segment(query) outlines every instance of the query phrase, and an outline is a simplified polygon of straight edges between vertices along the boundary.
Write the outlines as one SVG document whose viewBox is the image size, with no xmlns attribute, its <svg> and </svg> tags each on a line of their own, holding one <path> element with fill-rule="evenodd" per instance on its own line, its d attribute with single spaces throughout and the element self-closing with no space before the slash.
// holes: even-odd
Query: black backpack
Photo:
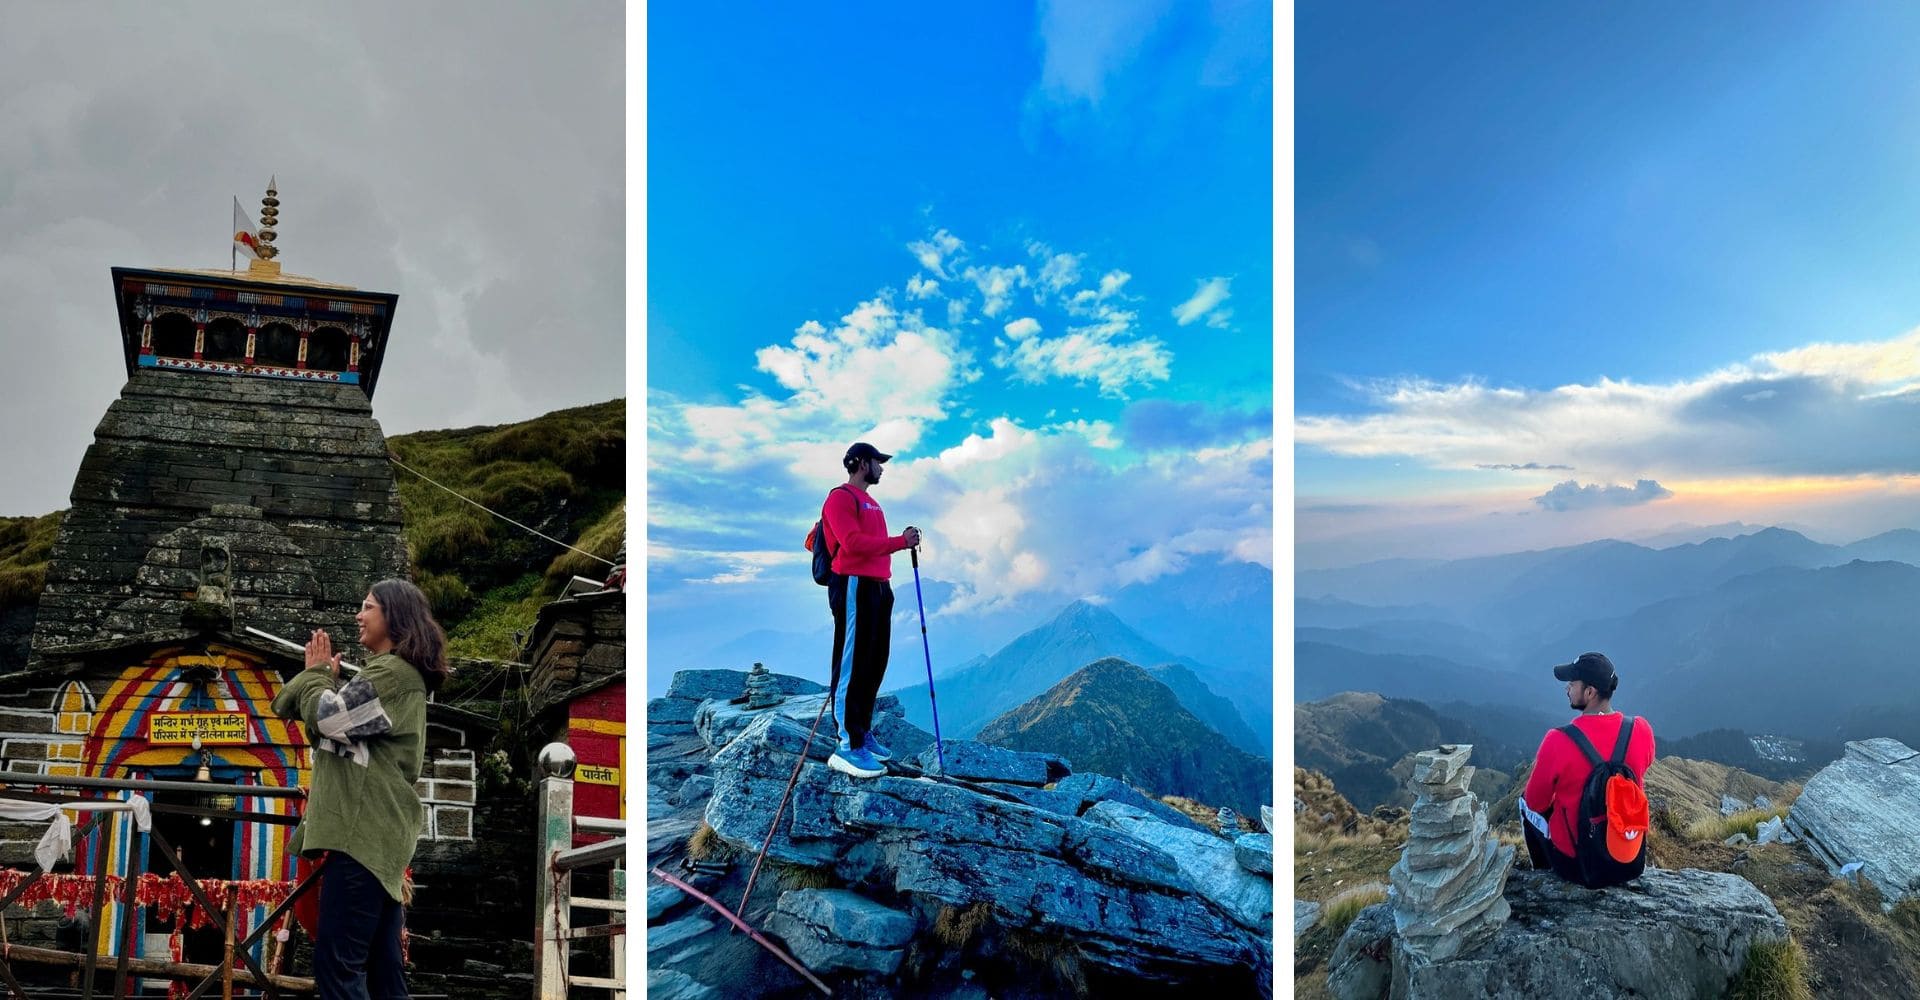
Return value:
<svg viewBox="0 0 1920 1000">
<path fill-rule="evenodd" d="M 1644 873 L 1649 827 L 1648 805 L 1643 786 L 1625 761 L 1637 717 L 1624 717 L 1611 759 L 1602 758 L 1586 735 L 1573 723 L 1559 728 L 1582 750 L 1592 768 L 1582 791 L 1574 830 L 1575 860 L 1582 876 L 1581 883 L 1591 889 L 1620 885 Z"/>
<path fill-rule="evenodd" d="M 806 547 L 812 551 L 812 573 L 815 583 L 829 587 L 837 576 L 831 568 L 833 553 L 828 552 L 823 528 L 824 516 L 816 523 L 808 537 Z M 842 485 L 834 489 L 845 489 Z"/>
</svg>

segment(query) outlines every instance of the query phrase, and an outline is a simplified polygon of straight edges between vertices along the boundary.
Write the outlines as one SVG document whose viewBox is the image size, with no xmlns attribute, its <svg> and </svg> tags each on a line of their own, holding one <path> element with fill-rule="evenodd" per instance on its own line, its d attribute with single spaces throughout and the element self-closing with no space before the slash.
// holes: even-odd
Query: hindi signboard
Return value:
<svg viewBox="0 0 1920 1000">
<path fill-rule="evenodd" d="M 248 714 L 242 713 L 196 712 L 160 712 L 149 715 L 148 742 L 154 745 L 190 745 L 197 736 L 202 745 L 243 745 L 253 742 Z"/>
</svg>

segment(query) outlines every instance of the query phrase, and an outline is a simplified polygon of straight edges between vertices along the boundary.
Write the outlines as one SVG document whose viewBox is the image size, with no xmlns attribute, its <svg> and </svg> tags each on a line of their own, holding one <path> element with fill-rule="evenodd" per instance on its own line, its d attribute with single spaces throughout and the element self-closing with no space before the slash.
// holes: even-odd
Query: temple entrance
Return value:
<svg viewBox="0 0 1920 1000">
<path fill-rule="evenodd" d="M 152 817 L 154 831 L 162 835 L 197 879 L 235 879 L 235 821 L 155 810 Z M 190 926 L 182 933 L 183 962 L 218 965 L 224 957 L 224 941 L 220 931 L 210 925 L 197 930 Z M 170 953 L 169 939 L 174 927 L 173 920 L 162 920 L 151 907 L 144 916 L 145 956 L 165 959 Z M 205 808 L 208 804 L 204 797 L 179 792 L 152 792 L 153 804 Z M 157 847 L 149 844 L 148 865 L 151 872 L 165 878 L 176 870 Z"/>
</svg>

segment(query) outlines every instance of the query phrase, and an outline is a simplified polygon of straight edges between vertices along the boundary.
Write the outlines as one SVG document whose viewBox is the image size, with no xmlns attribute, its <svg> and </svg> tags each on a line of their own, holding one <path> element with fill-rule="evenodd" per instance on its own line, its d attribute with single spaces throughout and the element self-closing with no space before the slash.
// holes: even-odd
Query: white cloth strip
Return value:
<svg viewBox="0 0 1920 1000">
<path fill-rule="evenodd" d="M 136 794 L 125 800 L 86 800 L 64 803 L 52 803 L 16 799 L 0 796 L 0 818 L 31 822 L 51 821 L 34 849 L 35 861 L 43 871 L 51 871 L 54 865 L 71 853 L 71 821 L 65 813 L 69 810 L 79 812 L 131 812 L 140 833 L 151 830 L 151 812 L 149 799 Z"/>
</svg>

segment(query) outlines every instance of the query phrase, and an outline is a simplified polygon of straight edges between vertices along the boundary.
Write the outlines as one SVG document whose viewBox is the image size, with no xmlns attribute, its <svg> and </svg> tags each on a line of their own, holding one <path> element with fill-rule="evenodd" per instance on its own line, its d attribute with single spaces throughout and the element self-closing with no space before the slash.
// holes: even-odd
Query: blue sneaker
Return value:
<svg viewBox="0 0 1920 1000">
<path fill-rule="evenodd" d="M 864 747 L 854 748 L 843 740 L 828 761 L 830 768 L 858 778 L 872 778 L 885 774 L 885 767 Z"/>
<path fill-rule="evenodd" d="M 891 760 L 893 756 L 890 748 L 878 742 L 871 731 L 865 735 L 862 747 L 877 760 L 883 762 Z"/>
</svg>

